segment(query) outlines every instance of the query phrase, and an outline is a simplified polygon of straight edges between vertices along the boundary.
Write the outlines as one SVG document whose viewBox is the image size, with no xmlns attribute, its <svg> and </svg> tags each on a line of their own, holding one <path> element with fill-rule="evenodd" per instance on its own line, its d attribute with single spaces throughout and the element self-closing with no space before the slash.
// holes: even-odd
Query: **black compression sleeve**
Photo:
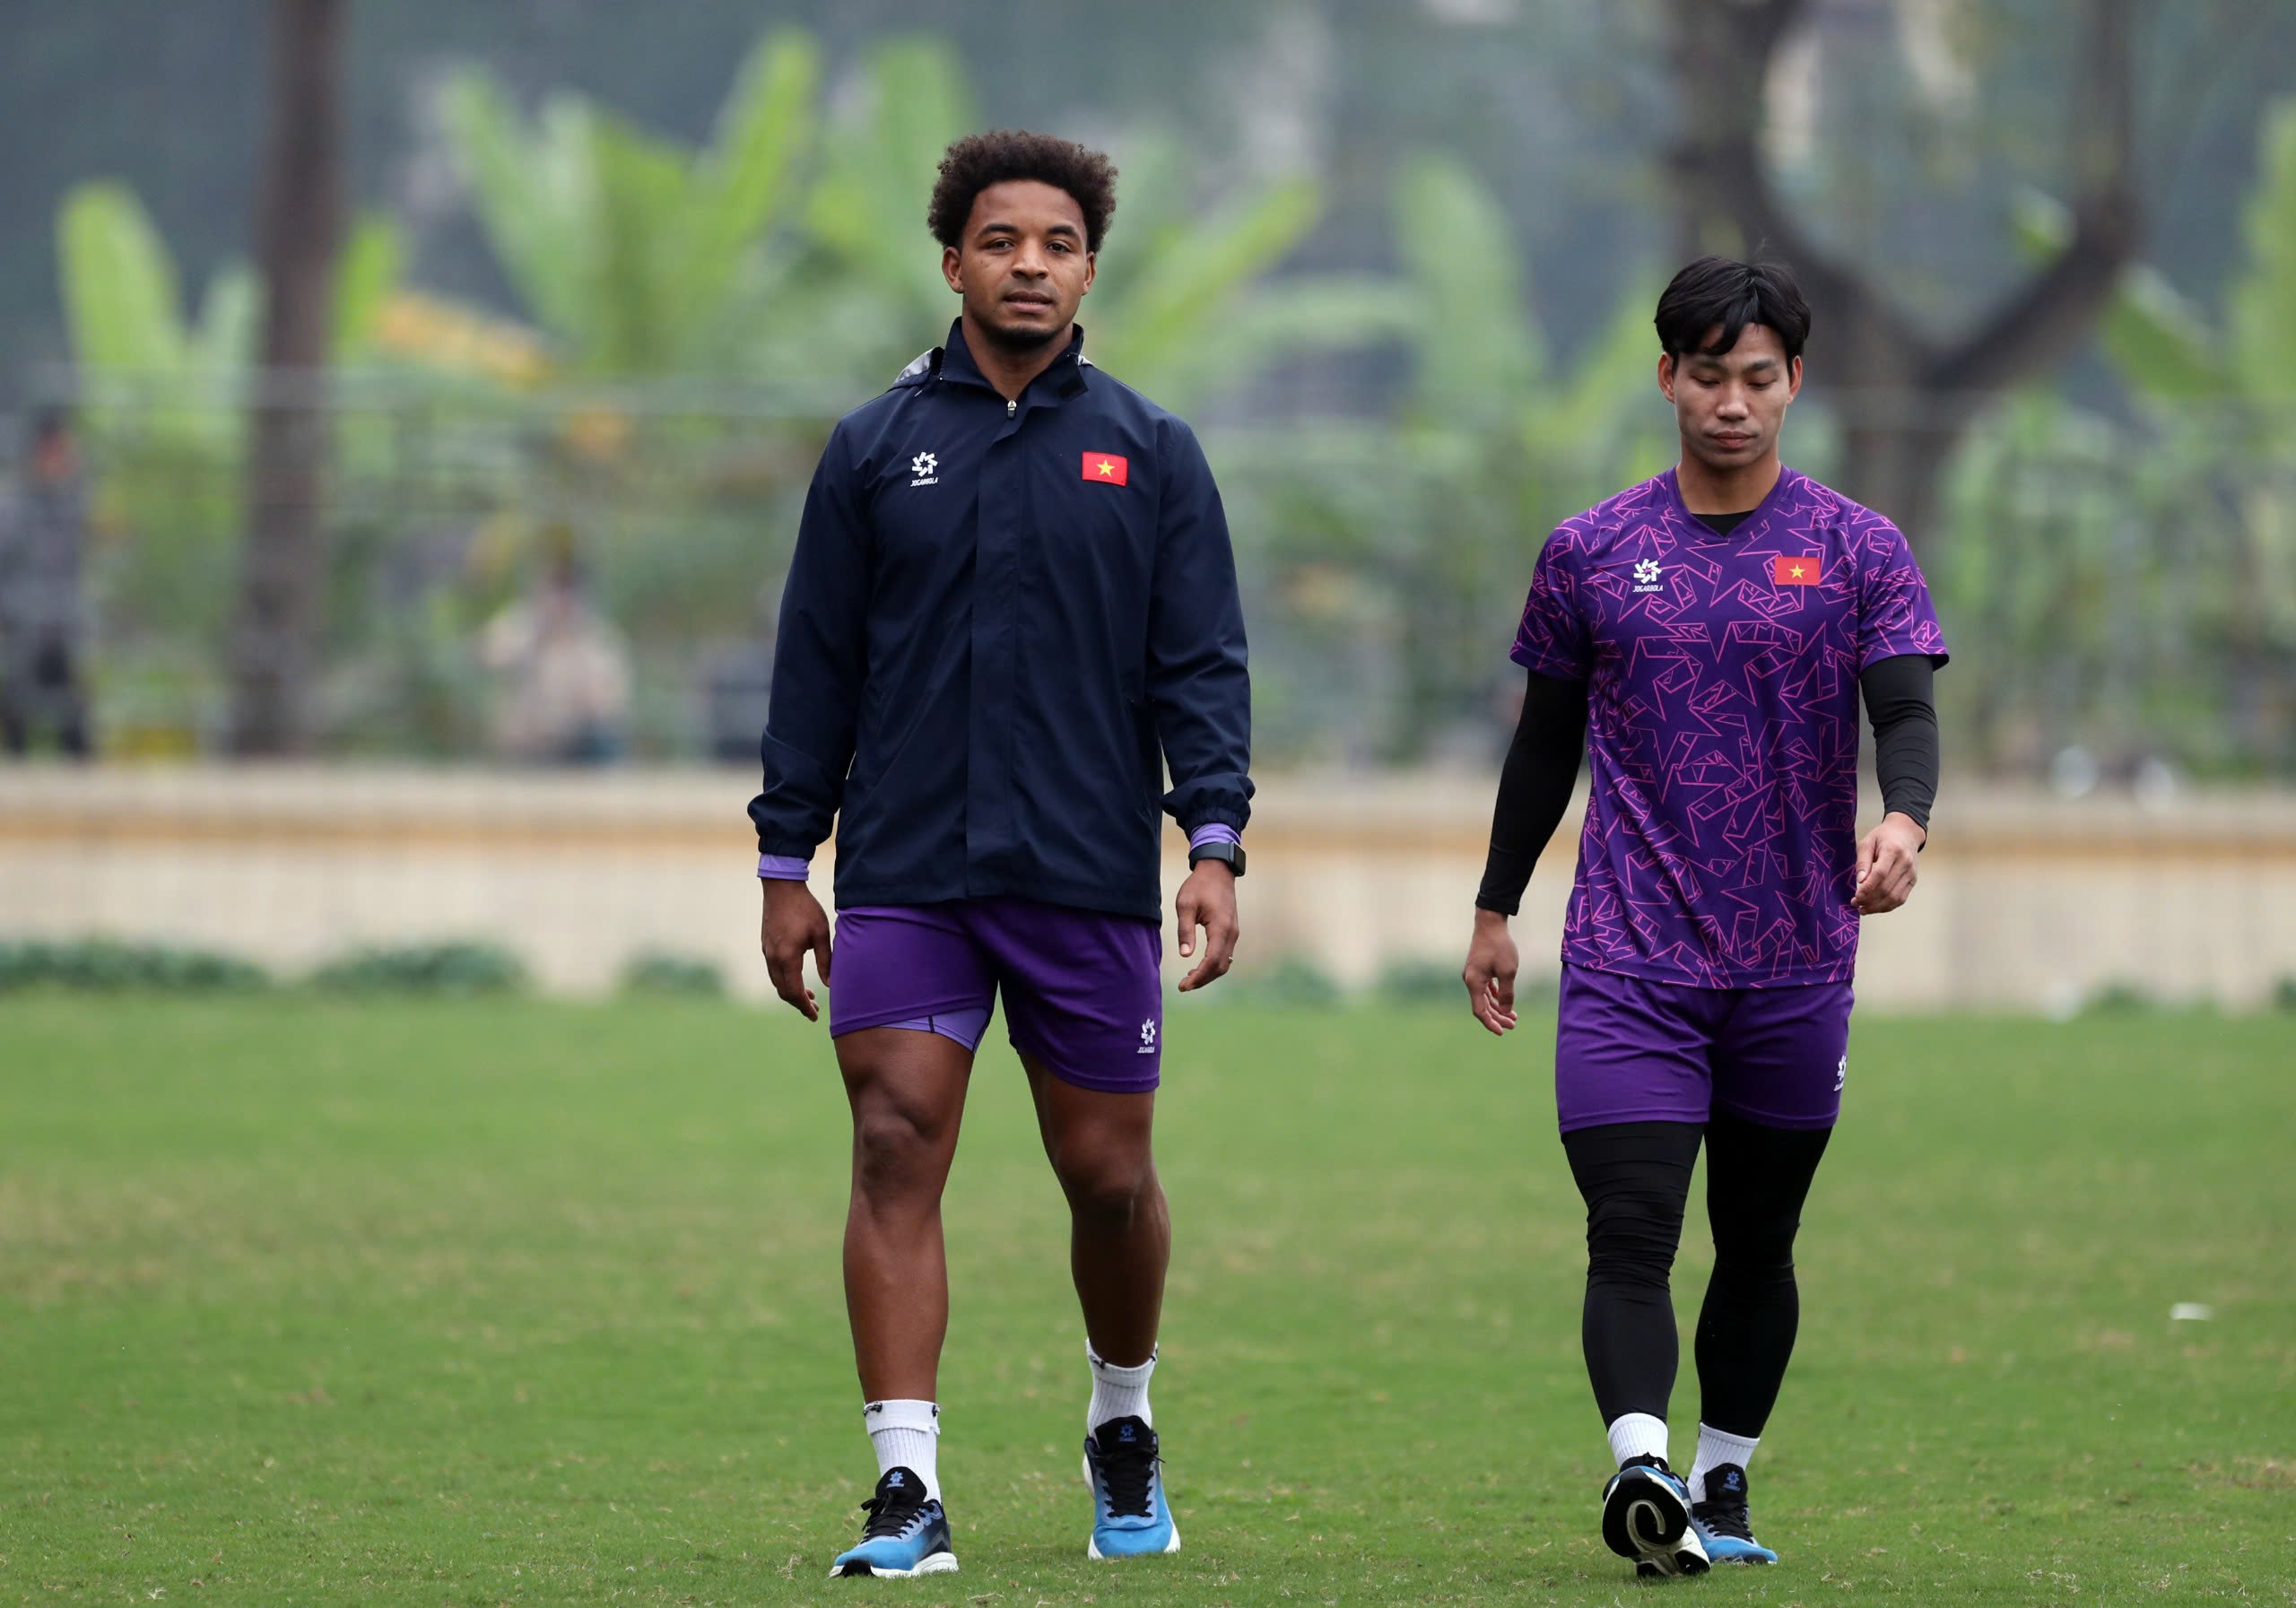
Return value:
<svg viewBox="0 0 2296 1608">
<path fill-rule="evenodd" d="M 1587 686 L 1584 681 L 1565 681 L 1533 674 L 1529 674 L 1520 719 L 1502 769 L 1485 871 L 1475 901 L 1477 908 L 1511 916 L 1516 913 L 1535 861 L 1567 811 L 1583 753 L 1587 710 Z"/>
<path fill-rule="evenodd" d="M 1933 699 L 1934 665 L 1926 655 L 1895 656 L 1877 662 L 1861 673 L 1860 688 L 1875 738 L 1877 775 L 1886 813 L 1904 813 L 1926 830 L 1940 772 L 1939 729 Z"/>
</svg>

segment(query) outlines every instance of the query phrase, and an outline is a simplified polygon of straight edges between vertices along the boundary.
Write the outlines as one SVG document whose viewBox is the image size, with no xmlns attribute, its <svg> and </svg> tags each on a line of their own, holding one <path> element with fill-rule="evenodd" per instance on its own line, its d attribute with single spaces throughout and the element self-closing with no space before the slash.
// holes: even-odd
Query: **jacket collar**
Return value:
<svg viewBox="0 0 2296 1608">
<path fill-rule="evenodd" d="M 973 359 L 964 339 L 961 320 L 952 321 L 945 345 L 933 349 L 911 362 L 896 380 L 896 385 L 917 384 L 939 378 L 994 389 Z M 1022 401 L 1048 401 L 1063 397 L 1084 387 L 1085 371 L 1092 366 L 1083 352 L 1084 328 L 1076 325 L 1065 350 L 1024 390 Z"/>
</svg>

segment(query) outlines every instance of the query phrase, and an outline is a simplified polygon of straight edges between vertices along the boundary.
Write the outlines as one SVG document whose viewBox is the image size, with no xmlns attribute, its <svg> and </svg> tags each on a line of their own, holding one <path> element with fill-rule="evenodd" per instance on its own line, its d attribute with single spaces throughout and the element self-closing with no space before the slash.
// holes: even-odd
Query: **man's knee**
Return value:
<svg viewBox="0 0 2296 1608">
<path fill-rule="evenodd" d="M 1665 1196 L 1624 1191 L 1606 1196 L 1589 1206 L 1587 1230 L 1590 1276 L 1598 1280 L 1665 1286 L 1669 1277 L 1680 1235 L 1683 1205 Z"/>
<path fill-rule="evenodd" d="M 1144 1139 L 1125 1135 L 1074 1135 L 1064 1138 L 1056 1148 L 1052 1165 L 1074 1213 L 1125 1227 L 1153 1199 L 1157 1185 L 1150 1148 Z"/>
<path fill-rule="evenodd" d="M 891 1198 L 937 1191 L 945 1174 L 948 1124 L 935 1114 L 890 1100 L 867 1103 L 856 1112 L 854 1141 L 854 1173 L 857 1190 L 871 1198 Z"/>
<path fill-rule="evenodd" d="M 1790 1279 L 1793 1273 L 1793 1249 L 1799 1224 L 1798 1214 L 1782 1219 L 1718 1222 L 1714 1226 L 1715 1267 L 1718 1276 L 1742 1281 Z"/>
</svg>

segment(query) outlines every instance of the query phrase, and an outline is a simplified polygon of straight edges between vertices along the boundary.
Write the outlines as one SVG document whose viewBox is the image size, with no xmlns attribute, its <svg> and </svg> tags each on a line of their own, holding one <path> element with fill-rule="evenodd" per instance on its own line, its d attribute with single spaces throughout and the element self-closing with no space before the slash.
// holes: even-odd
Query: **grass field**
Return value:
<svg viewBox="0 0 2296 1608">
<path fill-rule="evenodd" d="M 1207 1004 L 1175 1013 L 1159 1137 L 1178 1239 L 1156 1398 L 1185 1552 L 1125 1566 L 1087 1564 L 1077 1453 L 1086 1383 L 1057 1204 L 1008 1051 L 984 1056 L 948 1212 L 956 1289 L 942 1457 L 964 1572 L 926 1582 L 826 1582 L 871 1480 L 836 1273 L 844 1189 L 843 1107 L 818 1029 L 726 1005 L 220 1004 L 46 998 L 0 1001 L 0 1603 L 781 1603 L 858 1598 L 973 1605 L 1648 1602 L 1648 1589 L 1711 1603 L 2296 1603 L 2296 1019 L 1861 1021 L 1843 1126 L 1818 1182 L 1803 1241 L 1803 1343 L 1753 1474 L 1759 1532 L 1786 1557 L 1777 1569 L 1639 1587 L 1593 1533 L 1604 1447 L 1577 1353 L 1579 1215 L 1552 1131 L 1548 1022 L 1496 1045 L 1456 1012 L 1266 1013 Z M 1693 1234 L 1677 1282 L 1686 1317 L 1707 1264 Z M 2179 1301 L 2213 1306 L 2213 1321 L 2170 1323 Z"/>
</svg>

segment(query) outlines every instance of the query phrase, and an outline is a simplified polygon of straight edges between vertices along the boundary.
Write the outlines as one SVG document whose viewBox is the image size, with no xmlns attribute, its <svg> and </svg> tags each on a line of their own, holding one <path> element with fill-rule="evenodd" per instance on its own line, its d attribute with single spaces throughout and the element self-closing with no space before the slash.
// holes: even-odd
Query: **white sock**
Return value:
<svg viewBox="0 0 2296 1608">
<path fill-rule="evenodd" d="M 1607 1436 L 1617 1465 L 1622 1467 L 1630 1459 L 1643 1456 L 1654 1456 L 1663 1460 L 1666 1457 L 1668 1443 L 1667 1427 L 1663 1420 L 1649 1414 L 1630 1413 L 1620 1416 L 1607 1426 Z"/>
<path fill-rule="evenodd" d="M 1750 1463 L 1759 1443 L 1759 1438 L 1738 1438 L 1716 1430 L 1700 1421 L 1698 1447 L 1688 1483 L 1691 1499 L 1694 1503 L 1708 1499 L 1704 1483 L 1709 1472 L 1721 1465 L 1735 1464 L 1743 1470 Z"/>
<path fill-rule="evenodd" d="M 1119 1367 L 1107 1363 L 1088 1344 L 1087 1354 L 1093 1382 L 1087 1416 L 1088 1435 L 1112 1420 L 1135 1415 L 1152 1429 L 1154 1421 L 1149 1401 L 1149 1383 L 1157 1361 L 1153 1350 L 1148 1360 L 1133 1367 Z"/>
<path fill-rule="evenodd" d="M 880 1478 L 895 1467 L 908 1467 L 925 1482 L 926 1500 L 938 1499 L 942 1494 L 937 1474 L 938 1405 L 934 1402 L 912 1399 L 890 1399 L 865 1404 L 864 1414 L 878 1464 Z"/>
</svg>

